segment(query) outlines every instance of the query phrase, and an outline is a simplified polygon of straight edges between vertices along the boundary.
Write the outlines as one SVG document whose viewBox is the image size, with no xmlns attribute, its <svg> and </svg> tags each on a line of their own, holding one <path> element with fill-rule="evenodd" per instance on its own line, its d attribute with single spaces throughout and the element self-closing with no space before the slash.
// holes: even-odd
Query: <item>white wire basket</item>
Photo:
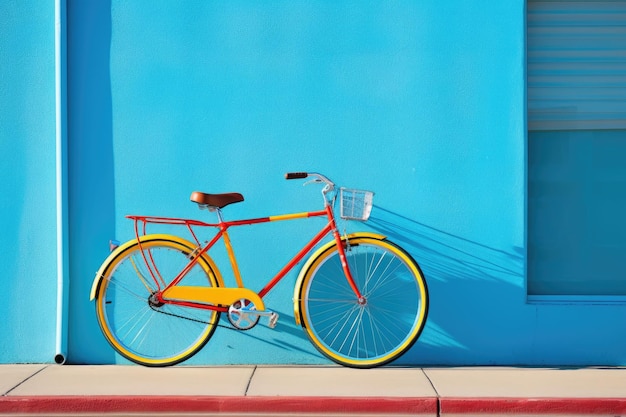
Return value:
<svg viewBox="0 0 626 417">
<path fill-rule="evenodd" d="M 374 193 L 370 191 L 342 188 L 340 190 L 340 217 L 344 219 L 366 221 L 369 217 L 372 209 Z"/>
</svg>

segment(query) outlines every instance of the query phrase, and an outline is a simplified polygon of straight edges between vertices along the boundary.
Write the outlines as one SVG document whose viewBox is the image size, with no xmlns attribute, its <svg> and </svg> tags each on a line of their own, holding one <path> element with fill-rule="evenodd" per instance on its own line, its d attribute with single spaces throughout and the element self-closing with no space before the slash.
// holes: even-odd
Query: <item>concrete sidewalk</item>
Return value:
<svg viewBox="0 0 626 417">
<path fill-rule="evenodd" d="M 566 369 L 481 367 L 463 368 L 406 368 L 386 367 L 368 370 L 359 370 L 340 367 L 262 366 L 196 367 L 147 368 L 138 366 L 0 365 L 0 414 L 89 415 L 115 413 L 150 415 L 157 413 L 204 415 L 424 415 L 430 416 L 504 414 L 543 415 L 626 415 L 626 368 L 596 368 Z"/>
</svg>

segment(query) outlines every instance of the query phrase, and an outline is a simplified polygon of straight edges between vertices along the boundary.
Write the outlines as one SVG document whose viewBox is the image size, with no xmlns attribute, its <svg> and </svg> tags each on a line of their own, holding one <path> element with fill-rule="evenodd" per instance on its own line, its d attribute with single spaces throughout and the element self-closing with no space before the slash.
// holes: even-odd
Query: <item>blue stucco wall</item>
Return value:
<svg viewBox="0 0 626 417">
<path fill-rule="evenodd" d="M 71 328 L 87 337 L 71 338 L 70 355 L 75 361 L 112 361 L 111 353 L 90 315 L 92 306 L 78 295 L 87 293 L 94 268 L 106 254 L 106 241 L 112 236 L 124 241 L 132 236 L 132 224 L 122 218 L 129 212 L 191 217 L 208 216 L 187 201 L 192 190 L 243 192 L 247 202 L 226 209 L 226 217 L 259 216 L 304 210 L 318 203 L 318 190 L 283 181 L 282 174 L 290 170 L 319 170 L 344 185 L 376 190 L 376 204 L 370 228 L 389 235 L 407 248 L 423 266 L 432 290 L 432 313 L 421 343 L 401 360 L 405 363 L 507 362 L 519 360 L 519 344 L 528 336 L 518 329 L 525 326 L 524 245 L 524 3 L 483 7 L 461 2 L 404 2 L 389 6 L 350 2 L 218 5 L 200 1 L 181 7 L 174 2 L 131 3 L 114 1 L 99 11 L 77 3 L 70 10 L 70 26 L 87 35 L 75 38 L 77 52 L 71 47 L 70 73 L 77 74 L 69 98 L 71 110 L 85 114 L 71 126 L 73 152 L 88 156 L 73 162 L 74 217 L 73 252 L 73 307 L 86 313 L 72 315 Z M 210 344 L 193 360 L 198 363 L 324 363 L 292 320 L 292 274 L 271 293 L 267 304 L 282 314 L 276 331 L 259 328 L 245 334 L 219 329 Z M 319 222 L 298 222 L 232 231 L 232 236 L 245 281 L 258 290 L 313 233 Z M 82 188 L 95 186 L 107 197 L 102 210 L 83 198 Z M 514 326 L 495 311 L 509 309 Z M 97 217 L 96 229 L 87 225 Z"/>
<path fill-rule="evenodd" d="M 53 360 L 55 345 L 56 279 L 55 112 L 54 27 L 54 4 L 36 1 L 0 2 L 0 63 L 0 148 L 2 176 L 0 183 L 0 270 L 0 281 L 5 298 L 0 307 L 0 362 L 43 362 Z"/>
<path fill-rule="evenodd" d="M 431 298 L 429 321 L 420 341 L 397 363 L 408 364 L 626 364 L 623 335 L 599 324 L 611 317 L 626 318 L 621 305 L 535 304 L 527 302 L 525 223 L 526 168 L 524 0 L 501 2 L 431 1 L 364 4 L 356 1 L 216 4 L 199 0 L 180 3 L 171 1 L 132 2 L 128 1 L 68 2 L 69 248 L 70 252 L 69 361 L 73 363 L 121 363 L 101 336 L 88 295 L 94 273 L 108 252 L 108 239 L 130 240 L 133 226 L 123 215 L 142 214 L 206 218 L 188 199 L 192 191 L 243 193 L 247 201 L 225 209 L 227 219 L 307 210 L 319 203 L 318 189 L 282 180 L 284 172 L 296 170 L 321 171 L 344 186 L 375 190 L 376 196 L 371 221 L 359 227 L 383 233 L 406 248 L 421 265 L 429 283 Z M 291 300 L 295 271 L 268 295 L 266 305 L 282 314 L 276 330 L 258 327 L 248 333 L 219 329 L 212 340 L 190 363 L 326 363 L 294 324 Z M 321 225 L 315 222 L 288 222 L 234 230 L 231 235 L 246 284 L 258 290 Z M 34 286 L 50 285 L 55 253 L 44 251 L 41 272 L 32 282 Z M 20 149 L 30 158 L 40 155 L 52 164 L 54 150 L 34 146 L 34 138 Z M 42 183 L 15 175 L 14 193 Z M 18 359 L 18 348 L 9 342 L 0 359 L 6 363 Z M 12 225 L 14 239 L 27 239 L 29 229 Z M 27 262 L 25 253 L 16 254 L 16 266 Z M 3 207 L 4 218 L 15 213 L 15 207 Z M 36 314 L 21 318 L 35 327 Z M 53 190 L 45 212 L 53 212 Z M 2 147 L 11 136 L 2 128 Z M 54 99 L 42 93 L 37 103 Z M 28 115 L 28 109 L 20 109 L 15 117 Z M 42 335 L 52 345 L 50 330 Z M 2 94 L 19 97 L 20 90 Z"/>
</svg>

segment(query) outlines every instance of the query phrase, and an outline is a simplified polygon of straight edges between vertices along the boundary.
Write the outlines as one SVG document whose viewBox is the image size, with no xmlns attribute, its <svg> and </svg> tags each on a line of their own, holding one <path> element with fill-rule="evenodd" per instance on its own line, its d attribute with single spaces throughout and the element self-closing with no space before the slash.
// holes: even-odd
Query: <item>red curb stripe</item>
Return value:
<svg viewBox="0 0 626 417">
<path fill-rule="evenodd" d="M 580 415 L 613 415 L 626 414 L 626 398 L 440 398 L 440 411 L 442 416 L 450 414 L 536 414 L 557 415 L 561 414 Z"/>
<path fill-rule="evenodd" d="M 7 396 L 0 398 L 0 413 L 81 413 L 122 412 L 176 412 L 180 413 L 203 412 L 234 412 L 283 413 L 305 412 L 310 413 L 342 413 L 423 414 L 437 415 L 438 398 L 350 397 L 202 397 L 180 396 L 42 396 L 31 397 Z"/>
</svg>

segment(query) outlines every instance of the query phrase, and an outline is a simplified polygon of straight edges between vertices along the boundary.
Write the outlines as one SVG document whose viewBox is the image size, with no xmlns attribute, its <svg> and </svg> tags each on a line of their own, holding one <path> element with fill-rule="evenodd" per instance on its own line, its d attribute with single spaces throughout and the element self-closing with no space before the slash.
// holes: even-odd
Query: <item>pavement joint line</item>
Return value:
<svg viewBox="0 0 626 417">
<path fill-rule="evenodd" d="M 244 396 L 248 396 L 248 392 L 253 379 L 257 369 L 258 369 L 258 365 L 255 365 L 253 369 L 247 384 L 244 392 Z"/>
<path fill-rule="evenodd" d="M 428 374 L 424 368 L 420 368 L 422 372 L 428 381 L 430 385 L 435 393 L 437 398 L 441 398 L 441 396 L 437 390 L 434 384 Z"/>
<path fill-rule="evenodd" d="M 435 394 L 437 400 L 436 403 L 436 416 L 441 416 L 441 401 L 442 399 L 434 384 L 425 369 L 423 367 L 421 368 L 420 368 L 425 377 L 428 381 Z"/>
<path fill-rule="evenodd" d="M 44 365 L 43 367 L 27 377 L 18 383 L 3 394 L 2 396 L 9 396 L 12 391 L 13 391 L 26 382 L 32 378 L 46 369 L 52 365 Z"/>
</svg>

